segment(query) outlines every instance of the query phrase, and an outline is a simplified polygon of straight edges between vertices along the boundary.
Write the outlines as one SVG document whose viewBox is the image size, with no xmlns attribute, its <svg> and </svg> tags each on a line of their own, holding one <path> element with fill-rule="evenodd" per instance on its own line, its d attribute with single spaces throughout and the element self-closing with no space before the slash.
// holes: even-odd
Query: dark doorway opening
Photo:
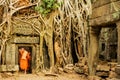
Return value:
<svg viewBox="0 0 120 80">
<path fill-rule="evenodd" d="M 116 62 L 117 62 L 117 39 L 118 41 L 117 31 L 116 24 L 113 24 L 109 25 L 105 26 L 107 27 L 101 28 L 101 30 L 99 38 L 99 44 L 100 42 L 99 50 L 100 48 L 99 53 L 99 58 L 101 61 Z"/>
<path fill-rule="evenodd" d="M 102 43 L 102 51 L 106 50 L 105 49 L 105 43 Z"/>
<path fill-rule="evenodd" d="M 78 62 L 77 51 L 78 53 L 78 49 L 77 46 L 78 48 L 77 43 L 78 43 L 77 40 L 74 40 L 73 35 L 75 37 L 76 36 L 75 33 L 74 34 L 72 30 L 72 34 L 73 36 L 71 38 L 71 48 L 72 52 L 71 50 L 72 54 L 73 62 L 74 64 Z M 76 51 L 75 49 L 76 47 Z"/>
<path fill-rule="evenodd" d="M 117 62 L 117 45 L 110 45 L 110 49 L 109 56 L 111 62 L 115 62 L 113 61 Z"/>
<path fill-rule="evenodd" d="M 19 50 L 19 49 L 24 48 L 29 54 L 28 66 L 27 73 L 32 73 L 32 47 L 30 46 L 18 46 L 18 51 Z M 19 72 L 23 72 L 25 70 L 21 70 L 20 65 L 20 60 L 21 56 L 19 51 L 17 52 L 19 53 L 18 56 L 18 62 L 19 68 Z"/>
</svg>

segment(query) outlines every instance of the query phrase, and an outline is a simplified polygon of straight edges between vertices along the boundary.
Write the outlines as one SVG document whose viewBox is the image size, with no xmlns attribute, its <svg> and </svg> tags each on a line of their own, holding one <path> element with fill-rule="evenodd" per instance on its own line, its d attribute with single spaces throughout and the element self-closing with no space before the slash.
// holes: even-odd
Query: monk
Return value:
<svg viewBox="0 0 120 80">
<path fill-rule="evenodd" d="M 26 73 L 29 68 L 30 53 L 28 51 L 23 48 L 21 48 L 20 50 L 19 48 L 20 58 L 20 69 L 25 71 L 24 72 L 26 75 Z"/>
</svg>

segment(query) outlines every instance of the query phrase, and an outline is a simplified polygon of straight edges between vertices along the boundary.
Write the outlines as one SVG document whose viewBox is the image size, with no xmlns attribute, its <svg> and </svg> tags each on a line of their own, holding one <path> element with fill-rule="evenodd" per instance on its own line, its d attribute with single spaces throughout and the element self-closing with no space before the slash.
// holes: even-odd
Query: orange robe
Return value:
<svg viewBox="0 0 120 80">
<path fill-rule="evenodd" d="M 27 51 L 23 51 L 25 52 L 20 52 L 21 55 L 20 60 L 20 66 L 21 70 L 28 70 L 29 66 L 30 55 L 29 54 Z"/>
</svg>

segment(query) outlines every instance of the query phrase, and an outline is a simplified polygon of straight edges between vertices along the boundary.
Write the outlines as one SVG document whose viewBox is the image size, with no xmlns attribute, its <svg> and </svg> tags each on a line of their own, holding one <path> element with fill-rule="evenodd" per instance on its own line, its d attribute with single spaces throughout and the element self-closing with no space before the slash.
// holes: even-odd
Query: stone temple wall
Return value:
<svg viewBox="0 0 120 80">
<path fill-rule="evenodd" d="M 90 32 L 90 45 L 89 49 L 90 48 L 89 52 L 92 57 L 88 58 L 91 60 L 91 59 L 94 61 L 90 61 L 90 65 L 91 69 L 90 75 L 106 76 L 105 75 L 108 77 L 111 76 L 111 74 L 116 74 L 117 72 L 117 77 L 120 76 L 120 45 L 120 0 L 95 0 L 92 4 L 92 14 L 89 18 Z M 114 54 L 114 53 L 116 54 L 117 52 L 117 58 L 116 60 L 118 61 L 113 61 L 113 62 L 105 60 L 106 63 L 104 65 L 100 62 L 98 62 L 97 61 L 97 66 L 95 67 L 96 60 L 94 56 L 98 55 L 100 52 L 100 48 L 98 48 L 103 46 L 105 48 L 102 54 L 101 52 L 101 54 L 105 55 L 105 56 L 107 60 L 109 56 L 107 55 L 110 53 Z M 108 32 L 106 33 L 107 32 L 102 32 L 103 28 L 107 28 Z M 103 37 L 104 34 L 107 34 L 107 37 Z M 113 76 L 111 77 L 116 77 L 116 75 L 112 75 Z M 98 61 L 99 61 L 99 56 L 97 58 Z M 112 32 L 109 31 L 112 30 Z M 109 38 L 108 39 L 108 40 L 105 39 Z M 107 68 L 108 66 L 110 68 Z M 105 70 L 102 69 L 107 69 Z M 102 37 L 101 35 L 102 33 Z M 106 65 L 107 67 L 105 67 Z M 113 30 L 114 29 L 116 30 Z M 102 48 L 101 49 L 102 51 Z"/>
<path fill-rule="evenodd" d="M 120 0 L 98 0 L 92 4 L 92 15 L 90 17 L 90 25 L 93 26 L 103 25 L 107 23 L 112 23 L 120 19 Z"/>
<path fill-rule="evenodd" d="M 29 47 L 30 49 L 32 58 L 31 59 L 31 71 L 34 71 L 36 62 L 36 58 L 39 53 L 39 41 L 40 43 L 39 39 L 39 35 L 33 28 L 30 24 L 27 23 L 35 21 L 35 25 L 39 27 L 40 27 L 40 24 L 38 20 L 37 22 L 37 18 L 33 18 L 31 19 L 26 19 L 26 23 L 24 22 L 18 21 L 20 20 L 14 20 L 13 18 L 14 23 L 15 23 L 17 24 L 12 24 L 12 38 L 11 36 L 10 40 L 7 41 L 6 47 L 6 51 L 4 55 L 5 59 L 4 64 L 1 63 L 0 66 L 0 71 L 19 71 L 19 54 L 18 49 L 21 47 Z"/>
</svg>

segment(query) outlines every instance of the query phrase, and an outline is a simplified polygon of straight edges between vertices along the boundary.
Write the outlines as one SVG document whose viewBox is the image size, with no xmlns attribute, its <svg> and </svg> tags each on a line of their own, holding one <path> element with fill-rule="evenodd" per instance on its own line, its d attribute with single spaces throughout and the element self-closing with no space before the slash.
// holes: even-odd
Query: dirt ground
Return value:
<svg viewBox="0 0 120 80">
<path fill-rule="evenodd" d="M 28 74 L 18 73 L 20 74 L 16 73 L 18 74 L 4 73 L 0 73 L 1 75 L 0 76 L 0 80 L 89 80 L 84 78 L 86 77 L 84 77 L 78 74 L 72 73 L 68 73 L 70 74 L 66 73 L 58 74 L 53 76 L 52 74 L 52 76 L 50 75 L 44 76 L 46 75 L 42 73 L 36 74 Z"/>
</svg>

